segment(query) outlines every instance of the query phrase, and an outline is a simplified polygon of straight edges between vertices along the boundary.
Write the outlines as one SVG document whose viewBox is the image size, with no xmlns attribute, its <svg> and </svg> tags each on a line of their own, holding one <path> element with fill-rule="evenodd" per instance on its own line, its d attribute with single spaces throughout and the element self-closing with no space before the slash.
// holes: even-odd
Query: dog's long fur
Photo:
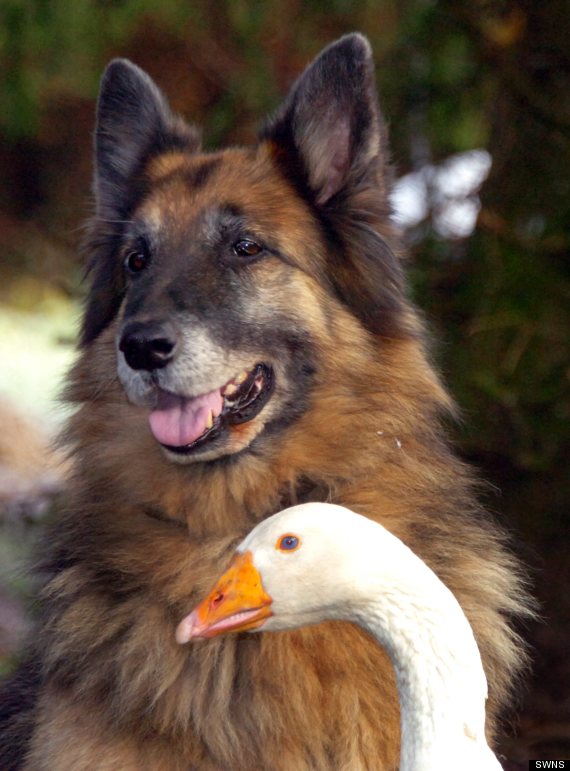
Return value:
<svg viewBox="0 0 570 771">
<path fill-rule="evenodd" d="M 79 360 L 71 375 L 68 396 L 77 407 L 65 437 L 75 464 L 65 511 L 46 536 L 42 558 L 45 585 L 41 615 L 27 661 L 6 685 L 0 700 L 0 768 L 33 771 L 189 771 L 394 770 L 398 760 L 399 720 L 394 678 L 386 654 L 351 625 L 329 624 L 292 633 L 241 635 L 180 648 L 173 630 L 223 566 L 231 547 L 254 522 L 298 500 L 332 500 L 378 520 L 407 542 L 455 592 L 476 632 L 489 682 L 488 729 L 491 736 L 525 656 L 508 618 L 526 613 L 527 601 L 515 562 L 504 546 L 504 536 L 475 503 L 472 476 L 447 445 L 441 422 L 454 408 L 427 359 L 422 325 L 406 296 L 397 237 L 389 218 L 389 178 L 383 125 L 376 100 L 371 53 L 365 38 L 353 34 L 328 47 L 303 75 L 253 148 L 200 153 L 198 134 L 173 115 L 151 79 L 127 61 L 112 62 L 103 79 L 96 139 L 96 214 L 90 233 L 92 288 L 86 309 Z M 274 367 L 275 389 L 263 411 L 182 460 L 160 446 L 149 431 L 146 392 L 159 381 L 128 367 L 116 346 L 129 323 L 175 318 L 181 354 L 160 373 L 163 388 L 183 387 L 189 396 L 212 389 L 260 360 Z M 126 276 L 123 258 L 134 249 L 147 249 L 153 259 L 141 275 Z M 239 259 L 232 245 L 245 233 L 264 247 L 255 259 Z"/>
</svg>

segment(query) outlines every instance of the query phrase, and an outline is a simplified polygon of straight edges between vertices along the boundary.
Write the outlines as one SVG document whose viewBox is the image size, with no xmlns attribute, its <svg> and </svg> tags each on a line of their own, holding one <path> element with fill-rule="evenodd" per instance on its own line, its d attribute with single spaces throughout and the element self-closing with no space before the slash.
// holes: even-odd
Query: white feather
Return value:
<svg viewBox="0 0 570 771">
<path fill-rule="evenodd" d="M 395 669 L 401 705 L 401 771 L 500 771 L 501 766 L 487 744 L 484 731 L 487 684 L 478 648 L 468 621 L 455 597 L 430 568 L 396 537 L 380 525 L 341 506 L 321 503 L 308 503 L 285 510 L 261 522 L 238 547 L 239 551 L 251 551 L 265 589 L 272 598 L 273 616 L 264 623 L 263 630 L 284 630 L 332 619 L 351 621 L 363 627 L 388 651 Z M 297 536 L 301 543 L 295 551 L 281 551 L 276 546 L 280 537 L 289 533 Z"/>
</svg>

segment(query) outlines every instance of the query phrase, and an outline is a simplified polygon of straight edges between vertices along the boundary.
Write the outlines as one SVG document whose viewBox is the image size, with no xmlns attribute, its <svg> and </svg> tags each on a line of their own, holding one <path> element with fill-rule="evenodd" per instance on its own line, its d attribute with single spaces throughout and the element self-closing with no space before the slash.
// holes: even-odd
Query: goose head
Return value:
<svg viewBox="0 0 570 771">
<path fill-rule="evenodd" d="M 347 618 L 347 608 L 353 614 L 359 603 L 365 604 L 368 599 L 367 569 L 373 563 L 376 574 L 380 563 L 387 587 L 398 573 L 397 556 L 393 547 L 402 544 L 380 525 L 339 505 L 321 503 L 307 503 L 284 510 L 259 523 L 240 544 L 228 569 L 218 580 L 208 595 L 178 626 L 176 637 L 180 644 L 192 639 L 209 638 L 226 633 L 258 630 L 277 631 L 318 623 L 326 619 Z M 379 540 L 385 542 L 388 548 L 383 548 Z"/>
</svg>

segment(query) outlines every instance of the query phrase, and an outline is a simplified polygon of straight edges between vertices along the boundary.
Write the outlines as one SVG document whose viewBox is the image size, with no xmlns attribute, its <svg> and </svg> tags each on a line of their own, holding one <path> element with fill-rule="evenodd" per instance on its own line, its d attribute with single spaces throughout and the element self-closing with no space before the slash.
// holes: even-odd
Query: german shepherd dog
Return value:
<svg viewBox="0 0 570 771">
<path fill-rule="evenodd" d="M 406 294 L 398 236 L 390 220 L 388 155 L 368 41 L 354 33 L 330 45 L 302 74 L 253 147 L 201 152 L 198 132 L 172 114 L 162 93 L 145 73 L 126 60 L 112 61 L 102 79 L 96 130 L 95 215 L 88 235 L 92 283 L 82 327 L 79 359 L 71 374 L 67 397 L 76 407 L 65 437 L 74 464 L 64 510 L 45 538 L 40 568 L 45 579 L 40 614 L 27 657 L 3 690 L 1 769 L 35 771 L 347 771 L 396 769 L 399 755 L 399 708 L 393 673 L 386 653 L 352 624 L 330 623 L 289 633 L 237 635 L 183 647 L 175 642 L 175 628 L 209 586 L 238 539 L 259 520 L 297 501 L 334 501 L 381 522 L 414 549 L 456 594 L 475 630 L 489 682 L 488 731 L 491 737 L 525 655 L 510 622 L 529 607 L 516 561 L 507 550 L 504 536 L 474 501 L 472 476 L 448 446 L 441 423 L 454 407 L 428 361 L 423 327 Z"/>
</svg>

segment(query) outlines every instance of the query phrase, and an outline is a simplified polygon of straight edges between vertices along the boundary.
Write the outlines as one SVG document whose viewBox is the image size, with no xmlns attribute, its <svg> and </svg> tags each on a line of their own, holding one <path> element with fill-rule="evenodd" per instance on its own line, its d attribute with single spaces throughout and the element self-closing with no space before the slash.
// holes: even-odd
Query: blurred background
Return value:
<svg viewBox="0 0 570 771">
<path fill-rule="evenodd" d="M 457 448 L 488 480 L 487 504 L 514 535 L 517 550 L 530 566 L 544 621 L 521 630 L 534 649 L 534 674 L 520 691 L 503 746 L 515 769 L 528 758 L 570 757 L 570 534 L 567 515 L 570 486 L 570 11 L 568 0 L 446 0 L 192 0 L 0 0 L 0 643 L 0 671 L 11 668 L 25 627 L 32 587 L 20 567 L 43 521 L 56 509 L 64 466 L 48 445 L 66 413 L 56 400 L 63 374 L 72 360 L 82 293 L 83 266 L 78 251 L 84 221 L 91 211 L 91 150 L 95 100 L 101 71 L 112 56 L 127 56 L 149 72 L 167 94 L 174 109 L 203 126 L 206 147 L 251 141 L 262 117 L 274 108 L 297 74 L 322 47 L 349 30 L 364 31 L 374 46 L 381 104 L 389 124 L 395 173 L 394 208 L 408 241 L 411 290 L 434 330 L 434 355 L 462 409 L 464 421 L 452 431 Z"/>
</svg>

